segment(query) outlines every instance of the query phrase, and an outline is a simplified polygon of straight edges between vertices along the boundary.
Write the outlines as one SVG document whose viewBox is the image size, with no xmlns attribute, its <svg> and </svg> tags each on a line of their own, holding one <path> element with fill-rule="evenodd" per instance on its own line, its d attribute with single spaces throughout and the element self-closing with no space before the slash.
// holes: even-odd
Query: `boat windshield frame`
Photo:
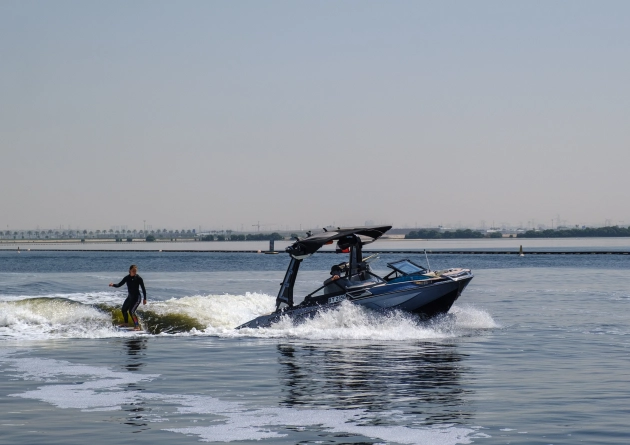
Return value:
<svg viewBox="0 0 630 445">
<path fill-rule="evenodd" d="M 387 263 L 387 266 L 396 272 L 404 276 L 412 275 L 417 274 L 423 274 L 428 272 L 428 269 L 415 263 L 409 259 L 405 258 L 391 263 Z M 417 269 L 411 271 L 408 267 L 406 271 L 405 269 L 396 266 L 403 263 L 407 266 L 410 265 Z"/>
</svg>

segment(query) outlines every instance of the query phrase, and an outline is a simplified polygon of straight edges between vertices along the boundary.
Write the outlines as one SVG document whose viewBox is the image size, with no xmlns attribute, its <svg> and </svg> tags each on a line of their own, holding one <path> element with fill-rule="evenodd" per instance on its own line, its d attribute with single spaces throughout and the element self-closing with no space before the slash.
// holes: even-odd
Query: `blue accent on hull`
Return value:
<svg viewBox="0 0 630 445">
<path fill-rule="evenodd" d="M 422 286 L 411 283 L 398 283 L 381 285 L 368 289 L 372 295 L 347 300 L 375 311 L 400 310 L 417 314 L 423 319 L 429 318 L 448 311 L 472 278 L 472 277 L 458 281 L 446 281 L 427 286 Z M 311 318 L 320 311 L 336 308 L 342 301 L 320 305 L 298 306 L 259 317 L 237 328 L 247 328 L 268 327 L 279 321 L 282 316 L 286 316 L 295 321 L 303 320 Z"/>
</svg>

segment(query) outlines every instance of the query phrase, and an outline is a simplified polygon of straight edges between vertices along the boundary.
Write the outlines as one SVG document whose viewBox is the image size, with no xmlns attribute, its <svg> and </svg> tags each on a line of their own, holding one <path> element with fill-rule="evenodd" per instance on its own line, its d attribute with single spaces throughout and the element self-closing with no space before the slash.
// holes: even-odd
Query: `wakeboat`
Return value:
<svg viewBox="0 0 630 445">
<path fill-rule="evenodd" d="M 376 311 L 387 311 L 398 310 L 415 314 L 424 319 L 448 312 L 473 277 L 471 270 L 459 268 L 432 271 L 408 259 L 403 259 L 386 264 L 392 271 L 381 278 L 371 270 L 370 263 L 377 258 L 376 254 L 363 258 L 363 246 L 375 241 L 389 230 L 392 226 L 368 226 L 364 227 L 340 228 L 315 234 L 297 240 L 285 250 L 290 255 L 290 262 L 276 299 L 276 309 L 273 313 L 260 316 L 236 328 L 257 328 L 268 327 L 283 317 L 288 317 L 295 321 L 311 318 L 320 311 L 333 309 L 344 302 L 360 305 Z M 299 268 L 303 260 L 312 255 L 325 245 L 330 245 L 336 242 L 336 252 L 349 254 L 349 260 L 334 265 L 331 269 L 331 277 L 325 280 L 319 288 L 305 296 L 301 303 L 294 305 L 294 287 Z"/>
</svg>

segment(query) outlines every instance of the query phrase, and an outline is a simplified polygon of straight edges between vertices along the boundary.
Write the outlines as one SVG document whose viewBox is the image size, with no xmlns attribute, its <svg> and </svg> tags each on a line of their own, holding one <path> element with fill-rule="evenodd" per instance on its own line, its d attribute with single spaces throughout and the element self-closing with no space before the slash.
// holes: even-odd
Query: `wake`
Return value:
<svg viewBox="0 0 630 445">
<path fill-rule="evenodd" d="M 141 306 L 138 312 L 141 322 L 146 331 L 154 335 L 274 338 L 284 338 L 322 340 L 365 340 L 390 341 L 432 340 L 462 337 L 480 330 L 497 328 L 498 325 L 486 311 L 467 305 L 453 307 L 448 314 L 424 322 L 414 315 L 398 311 L 385 313 L 378 313 L 346 301 L 334 309 L 320 312 L 311 319 L 296 322 L 286 317 L 268 328 L 235 330 L 234 328 L 256 317 L 273 311 L 276 299 L 268 294 L 246 293 L 242 295 L 198 295 L 159 301 L 152 301 L 146 306 Z M 83 294 L 67 294 L 63 296 L 57 295 L 0 301 L 0 340 L 36 340 L 60 338 L 102 338 L 126 336 L 131 334 L 118 331 L 113 325 L 122 322 L 120 306 L 109 299 Z"/>
</svg>

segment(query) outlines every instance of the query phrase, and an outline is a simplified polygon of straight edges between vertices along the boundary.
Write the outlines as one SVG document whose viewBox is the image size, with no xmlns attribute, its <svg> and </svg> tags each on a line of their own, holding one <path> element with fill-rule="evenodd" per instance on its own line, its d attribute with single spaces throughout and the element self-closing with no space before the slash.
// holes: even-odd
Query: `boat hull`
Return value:
<svg viewBox="0 0 630 445">
<path fill-rule="evenodd" d="M 375 310 L 399 310 L 416 314 L 424 318 L 430 318 L 439 314 L 448 312 L 472 278 L 472 277 L 456 281 L 451 281 L 436 283 L 429 286 L 419 287 L 410 287 L 392 292 L 387 292 L 382 295 L 377 295 L 373 297 L 368 297 L 363 300 L 355 300 L 354 302 Z"/>
<path fill-rule="evenodd" d="M 448 312 L 454 303 L 473 277 L 471 274 L 463 279 L 444 281 L 427 285 L 421 282 L 415 282 L 387 284 L 363 290 L 359 295 L 351 292 L 343 295 L 330 298 L 326 301 L 307 305 L 303 304 L 277 312 L 261 316 L 242 325 L 237 328 L 259 328 L 268 327 L 277 322 L 283 317 L 288 317 L 295 322 L 311 318 L 321 311 L 333 309 L 346 300 L 376 311 L 387 311 L 398 310 L 415 314 L 421 318 L 426 319 Z"/>
</svg>

